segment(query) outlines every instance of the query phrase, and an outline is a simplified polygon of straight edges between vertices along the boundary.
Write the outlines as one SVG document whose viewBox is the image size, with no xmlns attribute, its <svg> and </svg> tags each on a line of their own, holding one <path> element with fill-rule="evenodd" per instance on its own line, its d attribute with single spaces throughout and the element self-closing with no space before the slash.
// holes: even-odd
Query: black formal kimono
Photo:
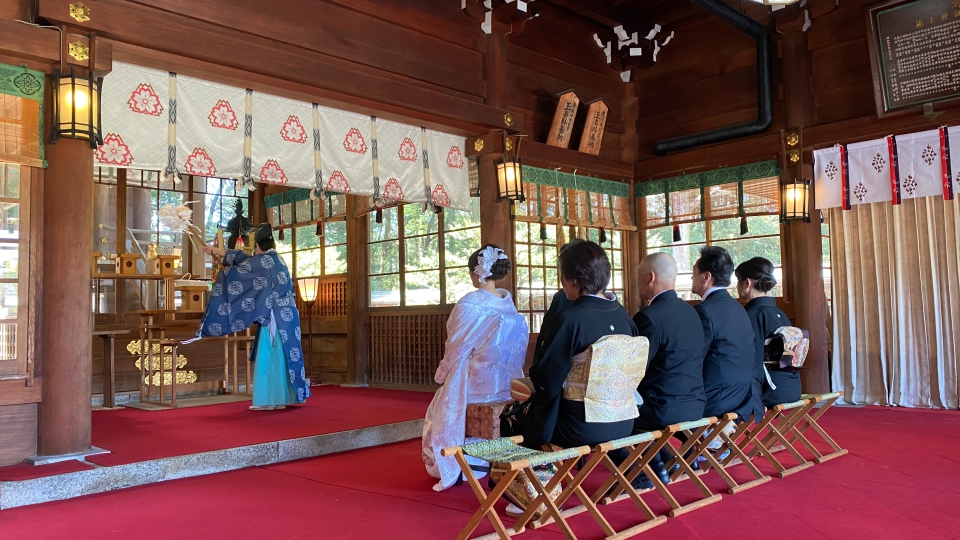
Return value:
<svg viewBox="0 0 960 540">
<path fill-rule="evenodd" d="M 635 431 L 642 432 L 654 430 L 673 424 L 702 418 L 706 401 L 703 378 L 703 330 L 696 310 L 679 297 L 674 290 L 667 290 L 656 296 L 648 306 L 637 313 L 633 318 L 640 335 L 649 338 L 649 359 L 645 375 L 637 389 L 644 402 L 639 409 L 639 416 L 635 421 Z"/>
<path fill-rule="evenodd" d="M 542 329 L 546 328 L 550 320 L 556 316 L 556 314 L 574 305 L 575 302 L 568 299 L 565 292 L 561 289 L 555 293 L 547 312 L 544 316 L 541 326 L 541 331 L 538 337 L 534 354 L 536 356 L 542 346 L 544 333 Z"/>
<path fill-rule="evenodd" d="M 748 302 L 745 307 L 748 316 L 752 324 L 755 336 L 755 345 L 756 358 L 759 380 L 762 390 L 762 401 L 767 408 L 782 403 L 790 403 L 800 400 L 801 386 L 799 373 L 798 369 L 782 369 L 778 366 L 767 366 L 776 391 L 769 385 L 763 372 L 764 344 L 765 340 L 771 337 L 778 328 L 792 325 L 786 314 L 776 306 L 776 299 L 772 297 L 758 297 Z"/>
<path fill-rule="evenodd" d="M 706 401 L 704 416 L 720 416 L 729 412 L 736 412 L 742 420 L 749 420 L 752 414 L 757 422 L 762 418 L 764 411 L 761 399 L 761 392 L 756 373 L 756 363 L 753 328 L 749 318 L 741 305 L 724 289 L 716 289 L 695 307 L 703 327 L 704 337 L 704 355 L 703 376 Z"/>
<path fill-rule="evenodd" d="M 529 373 L 534 389 L 525 425 L 523 445 L 537 450 L 547 442 L 563 447 L 593 445 L 628 436 L 632 432 L 633 419 L 609 423 L 588 423 L 585 419 L 584 403 L 562 398 L 563 385 L 572 366 L 574 356 L 583 352 L 605 335 L 619 335 L 638 336 L 637 328 L 619 302 L 592 296 L 582 296 L 572 306 L 558 313 L 548 321 L 541 330 L 543 342 L 535 357 Z"/>
</svg>

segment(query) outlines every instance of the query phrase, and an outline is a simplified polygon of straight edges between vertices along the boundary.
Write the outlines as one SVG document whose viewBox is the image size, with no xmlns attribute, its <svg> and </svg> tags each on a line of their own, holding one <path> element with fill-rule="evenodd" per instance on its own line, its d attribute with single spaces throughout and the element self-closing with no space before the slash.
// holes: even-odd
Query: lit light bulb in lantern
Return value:
<svg viewBox="0 0 960 540">
<path fill-rule="evenodd" d="M 89 96 L 85 88 L 78 88 L 73 92 L 67 92 L 66 95 L 67 104 L 73 106 L 78 111 L 85 110 L 89 104 Z"/>
</svg>

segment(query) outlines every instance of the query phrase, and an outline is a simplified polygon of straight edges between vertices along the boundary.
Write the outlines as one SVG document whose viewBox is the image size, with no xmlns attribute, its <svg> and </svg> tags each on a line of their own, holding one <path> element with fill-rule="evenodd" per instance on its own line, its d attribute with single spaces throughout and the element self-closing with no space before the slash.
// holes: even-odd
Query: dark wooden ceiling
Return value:
<svg viewBox="0 0 960 540">
<path fill-rule="evenodd" d="M 685 0 L 542 0 L 605 26 L 613 27 L 621 24 L 630 29 L 636 27 L 647 27 L 657 23 L 665 27 L 705 16 L 702 10 Z M 760 19 L 769 15 L 771 9 L 753 0 L 723 0 L 736 9 L 746 12 L 752 17 Z"/>
</svg>

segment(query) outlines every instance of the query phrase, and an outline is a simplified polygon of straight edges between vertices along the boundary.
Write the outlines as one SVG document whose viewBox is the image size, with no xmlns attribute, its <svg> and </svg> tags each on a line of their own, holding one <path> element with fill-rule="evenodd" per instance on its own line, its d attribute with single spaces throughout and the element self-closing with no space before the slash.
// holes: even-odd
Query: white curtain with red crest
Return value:
<svg viewBox="0 0 960 540">
<path fill-rule="evenodd" d="M 246 99 L 246 90 L 185 76 L 177 76 L 176 164 L 178 173 L 207 177 L 240 178 L 244 176 L 244 142 Z"/>
<path fill-rule="evenodd" d="M 369 116 L 330 108 L 318 105 L 321 158 L 321 171 L 322 190 L 355 195 L 370 196 L 374 195 L 373 168 L 373 157 L 371 127 L 372 120 Z"/>
<path fill-rule="evenodd" d="M 253 122 L 251 149 L 252 176 L 255 181 L 267 184 L 304 188 L 316 188 L 316 171 L 314 155 L 314 122 L 313 107 L 310 103 L 283 98 L 255 92 L 252 97 L 252 112 Z"/>
<path fill-rule="evenodd" d="M 429 172 L 430 197 L 434 205 L 461 210 L 470 211 L 470 203 L 469 170 L 466 163 L 465 152 L 465 138 L 432 130 L 425 130 L 426 144 L 428 154 L 427 165 Z"/>
<path fill-rule="evenodd" d="M 103 143 L 96 151 L 95 160 L 99 165 L 117 167 L 132 167 L 150 170 L 166 169 L 168 152 L 167 139 L 169 116 L 169 99 L 170 73 L 114 61 L 112 72 L 103 86 L 102 99 L 104 106 L 102 111 Z"/>
<path fill-rule="evenodd" d="M 420 143 L 422 138 L 420 128 L 387 120 L 376 118 L 377 137 L 379 190 L 374 196 L 374 203 L 382 207 L 398 202 L 427 202 L 429 194 L 429 188 L 424 182 L 423 158 Z"/>
</svg>

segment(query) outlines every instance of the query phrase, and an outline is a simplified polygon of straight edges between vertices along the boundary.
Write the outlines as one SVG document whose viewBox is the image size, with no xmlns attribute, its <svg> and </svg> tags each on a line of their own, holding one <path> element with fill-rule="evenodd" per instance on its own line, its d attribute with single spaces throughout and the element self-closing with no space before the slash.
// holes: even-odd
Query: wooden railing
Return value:
<svg viewBox="0 0 960 540">
<path fill-rule="evenodd" d="M 438 386 L 434 381 L 435 372 L 443 357 L 446 334 L 446 322 L 450 312 L 371 312 L 369 316 L 370 326 L 370 383 L 377 386 L 416 389 L 430 389 Z"/>
</svg>

